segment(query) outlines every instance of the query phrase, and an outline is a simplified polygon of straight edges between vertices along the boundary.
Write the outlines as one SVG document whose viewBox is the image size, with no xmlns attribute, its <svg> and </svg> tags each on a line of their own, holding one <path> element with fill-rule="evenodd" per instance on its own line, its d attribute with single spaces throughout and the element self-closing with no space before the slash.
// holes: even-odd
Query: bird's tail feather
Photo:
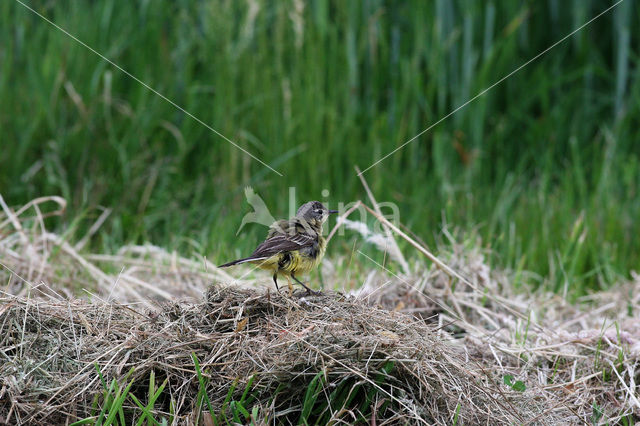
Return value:
<svg viewBox="0 0 640 426">
<path fill-rule="evenodd" d="M 244 258 L 232 261 L 218 266 L 220 268 L 232 266 L 239 264 L 246 263 L 244 262 L 256 261 L 266 259 L 265 257 L 246 257 L 248 258 Z"/>
</svg>

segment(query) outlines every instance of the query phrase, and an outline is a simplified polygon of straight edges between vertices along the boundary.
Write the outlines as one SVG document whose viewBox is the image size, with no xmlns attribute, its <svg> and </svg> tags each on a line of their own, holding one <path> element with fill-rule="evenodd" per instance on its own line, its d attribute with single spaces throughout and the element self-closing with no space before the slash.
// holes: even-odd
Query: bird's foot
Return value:
<svg viewBox="0 0 640 426">
<path fill-rule="evenodd" d="M 305 292 L 299 295 L 302 297 L 307 296 L 319 296 L 323 295 L 322 291 L 317 291 L 313 290 L 307 286 L 305 285 L 302 286 L 305 288 Z"/>
<path fill-rule="evenodd" d="M 323 296 L 323 293 L 320 291 L 316 291 L 309 289 L 303 290 L 301 289 L 297 291 L 291 296 L 298 298 L 302 298 L 305 297 L 314 296 L 318 297 L 319 296 Z"/>
</svg>

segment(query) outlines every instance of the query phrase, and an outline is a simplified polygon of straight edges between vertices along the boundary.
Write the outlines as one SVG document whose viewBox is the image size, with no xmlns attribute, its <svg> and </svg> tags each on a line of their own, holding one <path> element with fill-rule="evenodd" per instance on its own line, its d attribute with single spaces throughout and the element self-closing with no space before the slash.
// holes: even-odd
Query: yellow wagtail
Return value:
<svg viewBox="0 0 640 426">
<path fill-rule="evenodd" d="M 329 210 L 321 203 L 317 201 L 312 201 L 304 204 L 298 209 L 296 216 L 289 220 L 281 220 L 276 222 L 271 226 L 267 237 L 264 242 L 259 245 L 249 257 L 236 260 L 219 266 L 226 267 L 248 262 L 254 264 L 263 269 L 273 271 L 273 280 L 279 292 L 277 277 L 279 273 L 292 278 L 306 289 L 308 293 L 315 293 L 306 285 L 297 278 L 296 274 L 303 274 L 309 272 L 318 266 L 325 252 L 326 246 L 326 241 L 322 234 L 322 226 L 332 212 L 337 214 L 338 210 Z"/>
</svg>

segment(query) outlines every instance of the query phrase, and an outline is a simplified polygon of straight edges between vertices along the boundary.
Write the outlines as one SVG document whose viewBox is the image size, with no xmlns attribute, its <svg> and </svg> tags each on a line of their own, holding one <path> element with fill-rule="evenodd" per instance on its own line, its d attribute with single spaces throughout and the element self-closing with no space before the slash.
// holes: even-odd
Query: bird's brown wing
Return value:
<svg viewBox="0 0 640 426">
<path fill-rule="evenodd" d="M 275 233 L 269 237 L 262 243 L 258 246 L 251 256 L 253 258 L 262 258 L 271 256 L 282 252 L 293 251 L 312 246 L 317 243 L 317 236 L 312 235 L 305 233 L 298 233 L 291 235 L 287 233 Z"/>
</svg>

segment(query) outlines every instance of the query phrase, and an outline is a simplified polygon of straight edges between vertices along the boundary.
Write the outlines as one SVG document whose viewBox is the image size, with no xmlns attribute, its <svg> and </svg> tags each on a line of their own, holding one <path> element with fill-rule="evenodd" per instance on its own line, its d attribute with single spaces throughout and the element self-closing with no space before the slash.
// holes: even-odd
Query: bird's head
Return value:
<svg viewBox="0 0 640 426">
<path fill-rule="evenodd" d="M 324 223 L 330 214 L 334 213 L 338 213 L 338 210 L 330 210 L 321 203 L 317 201 L 311 201 L 302 205 L 298 210 L 296 214 L 297 217 L 305 220 L 311 224 L 312 222 L 316 222 L 320 224 Z"/>
</svg>

